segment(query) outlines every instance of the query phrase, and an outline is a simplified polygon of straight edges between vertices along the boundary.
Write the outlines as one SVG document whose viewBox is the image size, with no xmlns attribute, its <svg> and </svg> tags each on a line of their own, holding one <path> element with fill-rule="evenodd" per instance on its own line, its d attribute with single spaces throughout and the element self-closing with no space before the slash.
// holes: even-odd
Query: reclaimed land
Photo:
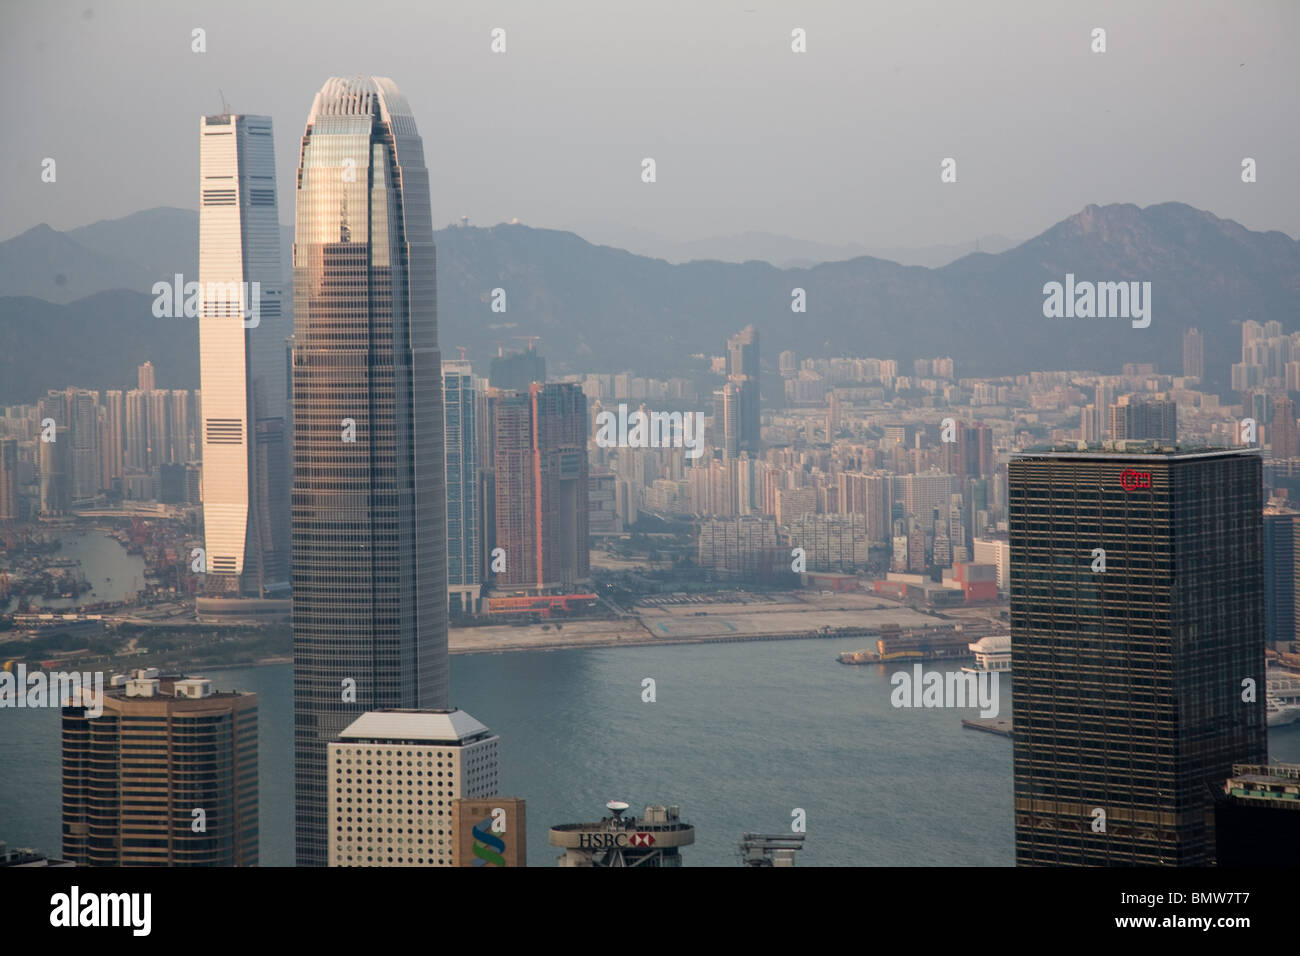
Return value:
<svg viewBox="0 0 1300 956">
<path fill-rule="evenodd" d="M 719 601 L 720 595 L 708 595 L 708 600 L 693 600 L 669 594 L 650 599 L 630 609 L 632 616 L 614 620 L 575 620 L 522 626 L 505 624 L 451 629 L 449 641 L 452 654 L 537 650 L 550 650 L 605 646 L 661 645 L 748 641 L 836 638 L 872 633 L 888 623 L 904 628 L 934 627 L 948 622 L 882 599 L 875 595 L 851 593 L 747 595 L 736 601 Z"/>
</svg>

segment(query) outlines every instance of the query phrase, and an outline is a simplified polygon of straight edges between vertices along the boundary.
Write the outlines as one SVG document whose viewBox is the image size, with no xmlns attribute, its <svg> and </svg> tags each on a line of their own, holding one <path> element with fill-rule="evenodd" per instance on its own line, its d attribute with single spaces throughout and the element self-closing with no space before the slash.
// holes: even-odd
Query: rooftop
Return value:
<svg viewBox="0 0 1300 956">
<path fill-rule="evenodd" d="M 462 710 L 430 710 L 392 709 L 365 712 L 340 733 L 340 740 L 374 740 L 443 743 L 460 743 L 489 734 L 489 728 Z"/>
<path fill-rule="evenodd" d="M 1048 457 L 1072 459 L 1109 460 L 1154 459 L 1180 459 L 1213 457 L 1259 455 L 1260 449 L 1253 447 L 1223 447 L 1170 443 L 1153 440 L 1121 440 L 1092 444 L 1078 443 L 1037 446 L 1010 454 L 1012 459 L 1040 458 Z"/>
</svg>

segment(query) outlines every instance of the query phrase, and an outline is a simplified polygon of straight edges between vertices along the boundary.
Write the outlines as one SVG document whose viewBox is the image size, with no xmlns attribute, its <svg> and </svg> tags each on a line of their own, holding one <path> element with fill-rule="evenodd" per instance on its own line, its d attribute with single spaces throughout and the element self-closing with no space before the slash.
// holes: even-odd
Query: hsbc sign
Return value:
<svg viewBox="0 0 1300 956">
<path fill-rule="evenodd" d="M 578 849 L 601 849 L 635 847 L 652 847 L 655 843 L 655 839 L 652 833 L 640 832 L 630 834 L 621 832 L 615 833 L 585 833 L 579 834 L 578 843 Z"/>
<path fill-rule="evenodd" d="M 1141 472 L 1131 469 L 1125 469 L 1120 476 L 1120 483 L 1122 488 L 1129 492 L 1141 489 L 1151 489 L 1151 472 Z"/>
</svg>

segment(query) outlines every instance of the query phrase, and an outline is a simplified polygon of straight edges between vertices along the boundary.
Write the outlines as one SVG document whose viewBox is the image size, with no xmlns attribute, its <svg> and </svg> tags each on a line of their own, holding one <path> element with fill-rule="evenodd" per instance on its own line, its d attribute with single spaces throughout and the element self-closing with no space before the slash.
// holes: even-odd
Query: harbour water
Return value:
<svg viewBox="0 0 1300 956">
<path fill-rule="evenodd" d="M 608 799 L 625 799 L 637 813 L 647 803 L 679 804 L 683 818 L 697 827 L 697 843 L 683 851 L 684 865 L 735 865 L 742 832 L 790 832 L 793 810 L 805 810 L 808 836 L 797 865 L 1013 865 L 1012 741 L 961 727 L 960 720 L 979 716 L 975 709 L 894 709 L 889 675 L 910 665 L 841 666 L 833 657 L 862 645 L 858 639 L 573 650 L 453 656 L 452 700 L 501 735 L 501 792 L 526 798 L 529 865 L 554 866 L 558 851 L 545 840 L 551 824 L 598 820 Z M 60 836 L 59 711 L 2 710 L 0 714 L 0 841 L 58 852 Z M 262 865 L 292 864 L 292 673 L 289 664 L 205 672 L 220 688 L 259 692 Z M 1300 725 L 1274 730 L 1271 739 L 1273 758 L 1300 763 Z M 1010 682 L 1004 675 L 1000 684 L 1002 716 L 1010 710 Z M 642 680 L 654 678 L 656 702 L 643 702 Z"/>
<path fill-rule="evenodd" d="M 51 533 L 60 537 L 61 547 L 49 555 L 50 561 L 70 559 L 81 563 L 74 569 L 85 577 L 93 589 L 77 598 L 44 598 L 38 595 L 31 596 L 30 600 L 33 610 L 45 609 L 54 610 L 99 602 L 118 601 L 134 596 L 144 586 L 145 562 L 140 556 L 131 554 L 112 536 L 98 531 L 76 531 L 69 529 L 61 528 Z M 16 598 L 9 602 L 8 611 L 16 607 Z"/>
</svg>

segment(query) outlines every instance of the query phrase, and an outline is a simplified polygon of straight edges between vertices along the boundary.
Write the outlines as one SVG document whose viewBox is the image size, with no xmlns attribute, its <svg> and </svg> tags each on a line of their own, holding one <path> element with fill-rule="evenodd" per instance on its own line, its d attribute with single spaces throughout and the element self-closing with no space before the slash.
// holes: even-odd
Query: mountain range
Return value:
<svg viewBox="0 0 1300 956">
<path fill-rule="evenodd" d="M 691 356 L 721 354 L 727 337 L 751 322 L 760 332 L 763 361 L 774 368 L 778 352 L 792 348 L 800 357 L 854 355 L 898 358 L 906 370 L 914 358 L 951 355 L 959 377 L 1016 374 L 1048 369 L 1090 369 L 1115 374 L 1124 362 L 1155 362 L 1160 371 L 1181 374 L 1181 335 L 1193 325 L 1205 335 L 1206 378 L 1225 388 L 1230 364 L 1240 359 L 1240 323 L 1278 319 L 1291 332 L 1300 313 L 1300 243 L 1281 232 L 1256 232 L 1178 202 L 1140 208 L 1133 204 L 1091 205 L 1033 238 L 1000 253 L 973 253 L 934 270 L 867 256 L 785 269 L 760 261 L 671 263 L 588 242 L 574 233 L 510 224 L 489 227 L 453 226 L 437 231 L 439 340 L 447 357 L 464 345 L 469 359 L 483 365 L 499 346 L 518 349 L 521 337 L 536 336 L 551 373 L 628 371 L 665 378 L 700 363 Z M 40 225 L 0 244 L 0 402 L 28 401 L 47 387 L 130 387 L 135 365 L 149 357 L 169 387 L 197 386 L 197 334 L 192 320 L 152 318 L 150 288 L 177 272 L 197 279 L 197 212 L 158 208 L 62 233 Z M 1044 318 L 1044 283 L 1065 282 L 1068 274 L 1078 282 L 1150 281 L 1151 326 L 1135 329 L 1126 318 Z M 506 312 L 491 310 L 496 287 L 506 290 Z M 803 289 L 807 312 L 791 311 L 796 289 Z M 287 268 L 292 229 L 284 226 L 282 237 Z"/>
</svg>

